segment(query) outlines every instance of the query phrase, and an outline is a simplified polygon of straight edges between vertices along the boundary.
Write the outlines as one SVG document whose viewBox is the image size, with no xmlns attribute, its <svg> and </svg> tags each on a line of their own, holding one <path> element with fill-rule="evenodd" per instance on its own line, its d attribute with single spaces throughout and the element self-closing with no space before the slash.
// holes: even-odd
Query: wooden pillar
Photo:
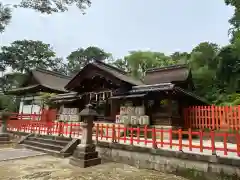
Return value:
<svg viewBox="0 0 240 180">
<path fill-rule="evenodd" d="M 113 99 L 111 101 L 111 119 L 113 119 L 115 123 L 115 121 L 117 113 L 118 103 L 120 102 L 116 102 L 118 101 Z"/>
<path fill-rule="evenodd" d="M 172 126 L 174 122 L 172 120 L 172 93 L 168 91 L 167 90 L 168 95 L 167 93 L 168 99 L 167 97 L 168 101 L 168 116 L 169 124 Z"/>
</svg>

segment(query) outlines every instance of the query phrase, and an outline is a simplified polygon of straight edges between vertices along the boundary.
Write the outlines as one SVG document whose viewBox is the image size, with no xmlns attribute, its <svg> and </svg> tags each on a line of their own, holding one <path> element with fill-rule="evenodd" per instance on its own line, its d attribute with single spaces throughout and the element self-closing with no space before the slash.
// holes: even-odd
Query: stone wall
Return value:
<svg viewBox="0 0 240 180">
<path fill-rule="evenodd" d="M 219 177 L 227 179 L 240 179 L 240 159 L 230 159 L 221 157 L 205 155 L 194 154 L 172 151 L 163 150 L 159 149 L 155 149 L 133 146 L 118 144 L 116 143 L 98 142 L 97 149 L 101 158 L 105 160 L 123 163 L 131 165 L 140 168 L 151 169 L 168 173 L 171 173 L 187 177 L 195 178 L 195 180 L 199 179 L 204 180 L 204 179 L 209 180 L 219 179 Z"/>
</svg>

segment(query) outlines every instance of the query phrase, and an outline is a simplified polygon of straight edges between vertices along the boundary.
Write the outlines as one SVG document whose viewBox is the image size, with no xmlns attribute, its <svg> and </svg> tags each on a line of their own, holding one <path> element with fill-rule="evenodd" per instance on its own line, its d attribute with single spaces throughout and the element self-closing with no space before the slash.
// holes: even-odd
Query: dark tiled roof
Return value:
<svg viewBox="0 0 240 180">
<path fill-rule="evenodd" d="M 44 87 L 47 89 L 56 91 L 61 92 L 67 92 L 64 88 L 65 85 L 69 82 L 71 78 L 69 76 L 63 75 L 59 73 L 43 69 L 39 68 L 36 69 L 31 71 L 27 77 L 28 78 L 23 85 L 19 88 L 13 89 L 5 93 L 10 93 L 12 94 L 19 91 L 25 91 L 35 89 L 42 87 Z M 36 83 L 31 85 L 25 84 L 28 82 L 26 81 L 30 78 L 33 77 L 36 81 Z"/>
<path fill-rule="evenodd" d="M 148 69 L 146 72 L 146 75 L 144 79 L 144 83 L 147 84 L 151 84 L 166 83 L 183 82 L 187 80 L 191 74 L 190 74 L 191 72 L 188 67 L 187 65 L 172 65 L 174 66 L 169 66 L 165 67 Z"/>
<path fill-rule="evenodd" d="M 107 64 L 101 61 L 96 61 L 91 64 L 93 64 L 99 68 L 105 71 L 106 71 L 119 79 L 133 85 L 143 85 L 144 83 L 142 81 L 135 79 L 126 73 L 126 72 L 119 69 L 113 66 Z"/>
<path fill-rule="evenodd" d="M 48 88 L 64 92 L 67 92 L 64 88 L 67 83 L 71 80 L 71 77 L 55 72 L 38 68 L 32 71 L 32 75 L 35 77 L 39 84 L 40 84 L 45 87 L 49 87 Z"/>
<path fill-rule="evenodd" d="M 180 93 L 184 94 L 186 96 L 190 97 L 199 101 L 203 103 L 204 104 L 209 104 L 206 100 L 198 96 L 192 92 L 188 91 L 174 85 L 175 84 L 169 83 L 160 83 L 162 84 L 145 85 L 137 86 L 133 86 L 132 90 L 131 90 L 127 93 L 131 94 L 137 93 L 144 93 L 160 91 L 176 90 L 177 91 Z"/>
<path fill-rule="evenodd" d="M 141 81 L 133 78 L 126 73 L 126 72 L 119 69 L 103 62 L 101 61 L 95 61 L 93 62 L 88 64 L 77 74 L 71 80 L 65 87 L 67 89 L 72 81 L 78 77 L 76 76 L 80 76 L 81 72 L 86 68 L 90 66 L 94 66 L 101 70 L 106 72 L 110 74 L 120 80 L 128 83 L 134 85 L 141 85 L 145 84 Z"/>
</svg>

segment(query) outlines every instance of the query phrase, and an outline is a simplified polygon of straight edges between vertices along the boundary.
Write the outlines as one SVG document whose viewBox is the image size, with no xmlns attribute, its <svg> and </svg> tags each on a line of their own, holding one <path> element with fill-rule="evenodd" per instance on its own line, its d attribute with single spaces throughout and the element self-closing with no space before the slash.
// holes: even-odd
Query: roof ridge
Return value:
<svg viewBox="0 0 240 180">
<path fill-rule="evenodd" d="M 39 68 L 37 68 L 32 71 L 36 71 L 48 74 L 59 77 L 69 79 L 71 79 L 71 77 L 58 72 L 45 69 L 41 68 L 37 67 Z"/>
<path fill-rule="evenodd" d="M 102 65 L 103 65 L 108 68 L 111 69 L 112 69 L 122 74 L 127 75 L 127 72 L 124 71 L 111 65 L 105 63 L 105 62 L 97 60 L 96 60 L 92 63 L 96 63 Z"/>
<path fill-rule="evenodd" d="M 184 68 L 188 68 L 188 65 L 186 64 L 183 64 L 179 65 L 173 65 L 161 67 L 155 68 L 151 68 L 146 70 L 146 73 L 153 72 L 161 71 L 170 70 Z"/>
</svg>

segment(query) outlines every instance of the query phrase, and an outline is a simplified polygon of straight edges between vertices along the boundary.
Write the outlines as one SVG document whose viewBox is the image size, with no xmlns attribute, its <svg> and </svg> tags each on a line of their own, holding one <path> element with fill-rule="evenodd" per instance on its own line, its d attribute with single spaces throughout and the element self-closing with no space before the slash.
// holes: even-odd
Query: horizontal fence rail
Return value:
<svg viewBox="0 0 240 180">
<path fill-rule="evenodd" d="M 197 106 L 189 107 L 184 109 L 184 113 L 185 127 L 189 128 L 206 129 L 224 129 L 235 130 L 239 131 L 240 129 L 240 105 L 236 106 L 215 106 L 211 105 L 213 106 Z"/>
<path fill-rule="evenodd" d="M 142 127 L 128 127 L 118 124 L 113 124 L 95 123 L 93 130 L 93 138 L 96 142 L 103 141 L 113 143 L 119 143 L 129 145 L 140 146 L 157 149 L 164 149 L 178 151 L 185 151 L 195 153 L 219 154 L 225 156 L 233 156 L 240 157 L 240 136 L 238 132 L 234 133 L 224 132 L 216 132 L 214 131 L 206 132 L 202 130 L 194 131 L 190 128 L 186 131 L 179 129 L 176 130 L 172 129 L 167 129 L 150 127 L 146 126 Z M 10 121 L 7 125 L 7 129 L 10 131 L 30 133 L 34 133 L 44 135 L 63 136 L 68 137 L 77 138 L 81 139 L 82 135 L 82 130 L 81 123 L 72 122 L 68 123 L 61 122 L 51 123 L 32 122 L 19 124 L 18 126 L 13 126 Z"/>
</svg>

